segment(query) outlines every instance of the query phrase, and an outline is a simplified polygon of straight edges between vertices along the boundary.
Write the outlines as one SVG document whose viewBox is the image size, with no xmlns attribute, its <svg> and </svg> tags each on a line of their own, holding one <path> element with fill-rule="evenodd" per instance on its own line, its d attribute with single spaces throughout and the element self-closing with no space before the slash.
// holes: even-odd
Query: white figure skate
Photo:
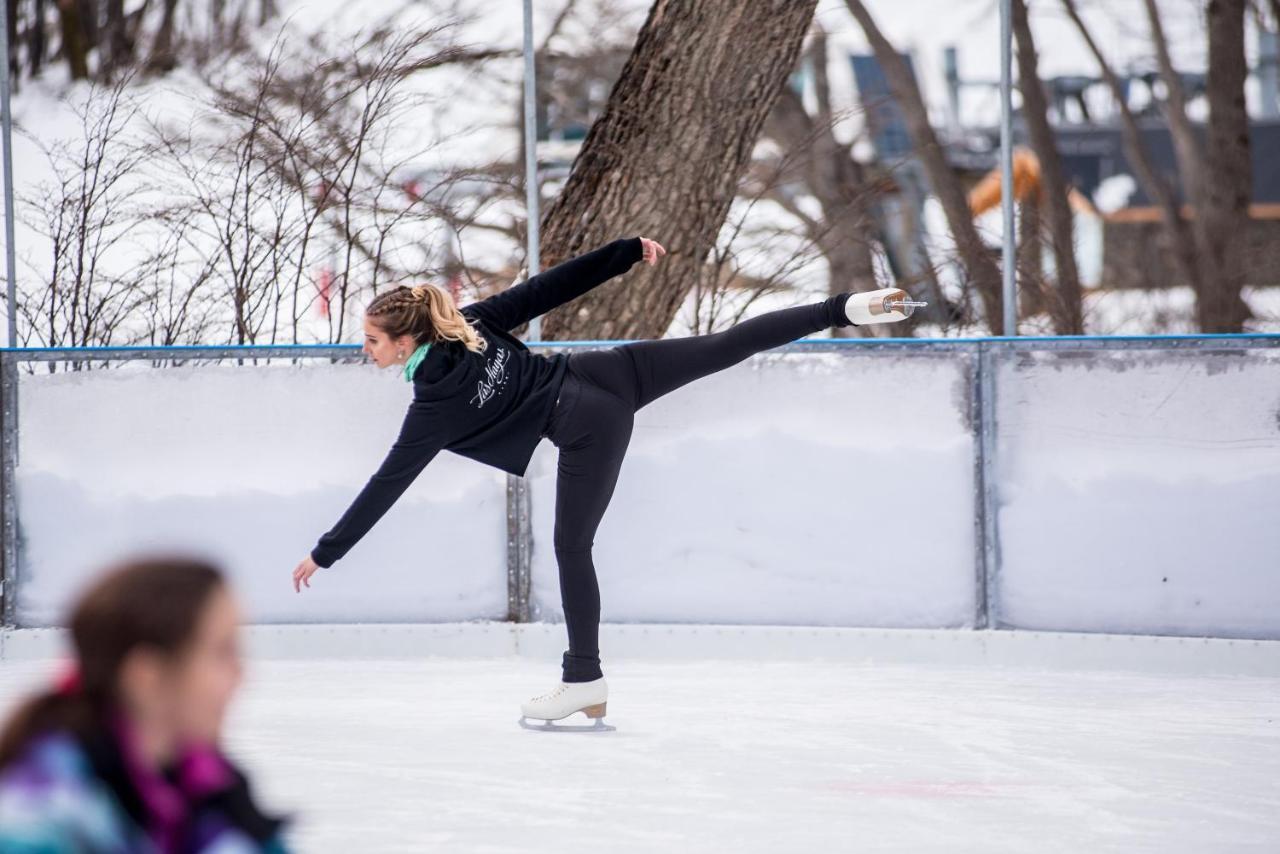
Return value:
<svg viewBox="0 0 1280 854">
<path fill-rule="evenodd" d="M 590 732 L 612 731 L 616 728 L 602 722 L 606 712 L 608 689 L 604 677 L 590 682 L 580 683 L 560 683 L 548 693 L 530 700 L 522 705 L 521 727 L 535 731 Z M 554 723 L 582 711 L 592 721 L 591 725 L 569 725 Z"/>
<path fill-rule="evenodd" d="M 850 322 L 856 325 L 867 325 L 889 323 L 903 320 L 910 316 L 916 308 L 928 306 L 927 302 L 912 300 L 904 290 L 897 288 L 888 288 L 874 291 L 854 294 L 850 296 L 845 305 L 845 312 Z"/>
</svg>

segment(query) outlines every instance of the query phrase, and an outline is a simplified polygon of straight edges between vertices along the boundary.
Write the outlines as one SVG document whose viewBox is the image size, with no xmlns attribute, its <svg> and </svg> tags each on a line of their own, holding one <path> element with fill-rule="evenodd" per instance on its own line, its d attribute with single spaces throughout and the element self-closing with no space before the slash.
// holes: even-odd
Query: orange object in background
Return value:
<svg viewBox="0 0 1280 854">
<path fill-rule="evenodd" d="M 1039 192 L 1041 181 L 1041 167 L 1034 153 L 1024 148 L 1015 148 L 1013 158 L 1014 198 L 1018 201 L 1024 200 L 1028 195 Z M 1001 204 L 1002 179 L 1001 170 L 997 168 L 986 175 L 969 193 L 968 201 L 972 216 L 977 217 Z"/>
<path fill-rule="evenodd" d="M 1041 191 L 1041 166 L 1035 154 L 1030 150 L 1019 147 L 1013 153 L 1014 200 L 1020 202 Z M 968 202 L 972 216 L 977 217 L 1001 205 L 1002 172 L 998 167 L 986 175 L 969 193 Z M 1097 216 L 1097 210 L 1089 200 L 1073 187 L 1068 190 L 1068 199 L 1072 209 L 1077 213 L 1088 213 Z"/>
</svg>

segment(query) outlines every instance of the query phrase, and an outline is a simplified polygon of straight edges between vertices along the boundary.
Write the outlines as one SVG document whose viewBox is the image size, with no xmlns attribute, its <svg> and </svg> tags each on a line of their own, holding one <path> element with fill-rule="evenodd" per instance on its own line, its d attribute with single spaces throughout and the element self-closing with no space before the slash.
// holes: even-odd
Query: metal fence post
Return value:
<svg viewBox="0 0 1280 854">
<path fill-rule="evenodd" d="M 9 348 L 17 346 L 16 300 L 16 267 L 15 220 L 12 163 L 12 121 L 10 105 L 10 71 L 9 60 L 11 47 L 8 43 L 8 29 L 7 14 L 0 14 L 0 72 L 0 142 L 3 148 L 3 179 L 5 246 L 5 259 L 7 306 L 7 335 Z M 13 4 L 6 4 L 6 10 L 11 7 L 16 8 Z"/>
<path fill-rule="evenodd" d="M 11 352 L 0 352 L 0 541 L 0 594 L 3 600 L 0 606 L 0 620 L 6 628 L 16 625 L 16 600 L 18 593 L 18 529 L 16 505 L 15 473 L 17 462 L 18 416 L 18 382 L 17 360 Z"/>
<path fill-rule="evenodd" d="M 527 274 L 530 278 L 540 272 L 540 189 L 538 177 L 537 162 L 536 61 L 533 34 L 533 17 L 532 0 L 525 0 L 523 7 L 523 49 L 524 69 L 523 92 L 523 113 L 525 144 L 525 165 L 527 232 Z M 537 341 L 541 339 L 541 317 L 535 317 L 529 321 L 527 340 Z"/>
<path fill-rule="evenodd" d="M 996 398 L 997 390 L 995 354 L 991 345 L 981 341 L 978 345 L 976 370 L 977 412 L 976 430 L 977 450 L 977 485 L 976 528 L 978 539 L 976 628 L 996 629 L 1001 627 L 999 607 L 999 589 L 1000 555 L 998 529 L 999 496 L 996 454 L 998 421 L 996 413 Z"/>
<path fill-rule="evenodd" d="M 506 495 L 507 527 L 508 620 L 512 622 L 529 622 L 531 617 L 530 594 L 532 538 L 531 535 L 529 489 L 526 478 L 508 474 Z"/>
<path fill-rule="evenodd" d="M 986 593 L 986 563 L 985 548 L 986 534 L 984 508 L 986 503 L 983 431 L 983 363 L 980 346 L 969 352 L 968 371 L 968 420 L 972 434 L 973 450 L 973 516 L 974 538 L 974 629 L 982 629 L 988 626 L 988 615 Z"/>
<path fill-rule="evenodd" d="M 531 0 L 523 0 L 523 58 L 524 62 L 523 107 L 527 225 L 527 273 L 530 278 L 540 272 L 540 231 L 539 188 L 537 168 L 536 67 L 533 34 L 533 10 Z M 508 553 L 508 620 L 515 622 L 528 622 L 531 616 L 529 599 L 532 540 L 530 524 L 530 496 L 527 482 L 521 477 L 509 475 L 507 481 Z M 541 317 L 535 317 L 529 322 L 526 341 L 541 340 Z"/>
<path fill-rule="evenodd" d="M 1004 335 L 1017 336 L 1017 320 L 1015 207 L 1013 165 L 1012 44 L 1011 0 L 1000 0 L 1001 41 L 1000 52 L 1001 71 L 1000 90 L 1001 112 L 1000 141 L 1001 192 L 1003 229 L 1002 248 L 1002 302 Z"/>
</svg>

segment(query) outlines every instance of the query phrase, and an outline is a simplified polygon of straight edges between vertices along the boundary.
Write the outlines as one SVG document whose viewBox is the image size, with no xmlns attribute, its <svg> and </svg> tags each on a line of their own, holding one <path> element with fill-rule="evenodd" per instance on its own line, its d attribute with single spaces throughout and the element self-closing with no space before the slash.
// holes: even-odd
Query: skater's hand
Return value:
<svg viewBox="0 0 1280 854">
<path fill-rule="evenodd" d="M 302 584 L 310 588 L 309 579 L 319 568 L 309 554 L 297 567 L 293 573 L 293 581 L 295 588 L 295 592 L 300 592 Z"/>
<path fill-rule="evenodd" d="M 661 245 L 654 241 L 647 238 L 641 237 L 643 251 L 642 260 L 651 266 L 656 265 L 659 258 L 667 254 L 666 250 Z"/>
</svg>

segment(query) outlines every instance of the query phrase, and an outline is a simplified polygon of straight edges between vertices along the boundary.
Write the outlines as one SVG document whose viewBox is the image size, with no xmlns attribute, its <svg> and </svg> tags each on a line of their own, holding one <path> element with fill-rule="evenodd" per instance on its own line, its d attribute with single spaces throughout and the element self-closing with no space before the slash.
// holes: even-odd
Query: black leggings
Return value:
<svg viewBox="0 0 1280 854">
<path fill-rule="evenodd" d="M 582 682 L 602 678 L 598 645 L 600 597 L 592 556 L 594 536 L 611 499 L 632 431 L 634 413 L 654 400 L 697 379 L 737 364 L 750 356 L 832 327 L 850 325 L 844 314 L 845 294 L 818 303 L 767 313 L 719 333 L 693 337 L 642 341 L 602 350 L 571 354 L 563 386 L 544 433 L 559 449 L 554 539 L 569 646 L 563 660 L 563 679 L 567 682 Z"/>
</svg>

